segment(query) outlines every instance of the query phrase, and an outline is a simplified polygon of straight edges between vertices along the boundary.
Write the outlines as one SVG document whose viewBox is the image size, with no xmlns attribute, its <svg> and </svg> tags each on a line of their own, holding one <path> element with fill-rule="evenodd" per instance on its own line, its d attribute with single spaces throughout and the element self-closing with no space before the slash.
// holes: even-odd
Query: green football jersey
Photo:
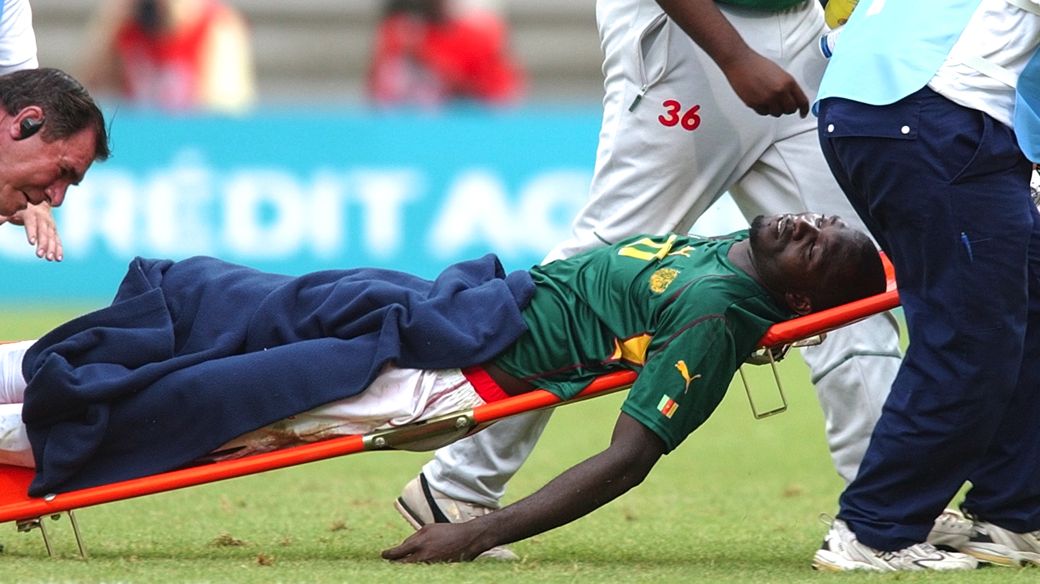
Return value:
<svg viewBox="0 0 1040 584">
<path fill-rule="evenodd" d="M 734 243 L 748 237 L 745 230 L 729 236 L 709 239 L 674 235 L 631 238 L 620 243 L 531 269 L 537 292 L 522 314 L 530 330 L 494 361 L 507 372 L 566 399 L 578 394 L 595 376 L 622 369 L 636 370 L 638 377 L 621 409 L 660 436 L 670 452 L 709 416 L 721 400 L 737 368 L 753 350 L 769 326 L 792 315 L 775 304 L 765 289 L 728 260 L 727 253 Z"/>
</svg>

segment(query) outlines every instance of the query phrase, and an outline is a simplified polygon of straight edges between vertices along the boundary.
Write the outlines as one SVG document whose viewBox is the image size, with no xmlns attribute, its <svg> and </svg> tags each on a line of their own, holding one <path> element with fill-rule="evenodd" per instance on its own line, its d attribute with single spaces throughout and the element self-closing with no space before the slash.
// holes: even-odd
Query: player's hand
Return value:
<svg viewBox="0 0 1040 584">
<path fill-rule="evenodd" d="M 61 241 L 53 215 L 51 206 L 46 201 L 36 205 L 29 205 L 26 209 L 22 210 L 7 218 L 10 223 L 24 226 L 28 243 L 36 246 L 36 255 L 48 261 L 61 261 L 63 257 L 63 249 Z"/>
<path fill-rule="evenodd" d="M 397 546 L 383 551 L 381 555 L 384 559 L 404 563 L 422 563 L 471 561 L 488 548 L 481 546 L 479 541 L 482 530 L 472 521 L 459 524 L 428 524 Z"/>
<path fill-rule="evenodd" d="M 729 83 L 743 102 L 760 115 L 770 115 L 776 117 L 797 112 L 804 118 L 809 113 L 809 101 L 796 80 L 774 62 L 752 51 L 743 58 L 730 63 L 724 70 Z"/>
</svg>

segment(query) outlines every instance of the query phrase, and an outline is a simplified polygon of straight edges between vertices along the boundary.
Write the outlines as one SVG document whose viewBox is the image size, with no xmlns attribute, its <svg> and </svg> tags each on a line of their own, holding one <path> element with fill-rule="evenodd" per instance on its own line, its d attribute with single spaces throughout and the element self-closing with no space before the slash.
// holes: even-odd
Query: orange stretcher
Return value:
<svg viewBox="0 0 1040 584">
<path fill-rule="evenodd" d="M 48 554 L 53 553 L 42 518 L 68 512 L 80 554 L 87 556 L 73 511 L 80 508 L 212 482 L 365 451 L 424 449 L 415 446 L 433 437 L 461 438 L 505 417 L 534 410 L 553 407 L 630 388 L 637 375 L 629 370 L 600 376 L 573 399 L 562 400 L 545 390 L 537 390 L 474 408 L 396 428 L 359 435 L 350 435 L 247 457 L 190 467 L 144 477 L 37 498 L 29 497 L 26 493 L 34 474 L 32 469 L 0 464 L 0 523 L 15 521 L 19 532 L 40 529 Z M 900 306 L 893 271 L 886 258 L 887 288 L 885 292 L 847 304 L 773 325 L 760 340 L 760 349 L 750 362 L 771 364 L 784 403 L 780 408 L 758 413 L 749 389 L 748 395 L 756 419 L 772 415 L 787 409 L 775 364 L 790 347 L 820 341 L 825 333 L 883 311 Z"/>
</svg>

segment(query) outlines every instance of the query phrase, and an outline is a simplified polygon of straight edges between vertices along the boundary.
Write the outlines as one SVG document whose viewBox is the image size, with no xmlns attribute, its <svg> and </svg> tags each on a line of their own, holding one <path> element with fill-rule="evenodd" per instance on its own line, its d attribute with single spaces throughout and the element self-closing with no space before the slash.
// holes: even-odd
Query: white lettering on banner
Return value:
<svg viewBox="0 0 1040 584">
<path fill-rule="evenodd" d="M 144 245 L 150 254 L 162 257 L 207 254 L 214 246 L 214 235 L 210 227 L 216 207 L 215 186 L 215 171 L 204 163 L 201 153 L 193 150 L 180 152 L 169 168 L 151 174 L 145 184 L 138 192 L 147 194 L 146 199 L 136 202 L 141 205 Z M 127 226 L 136 225 L 131 221 Z"/>
<path fill-rule="evenodd" d="M 516 239 L 526 247 L 525 251 L 542 255 L 570 236 L 570 224 L 586 201 L 590 178 L 586 171 L 558 170 L 537 175 L 522 188 L 519 199 L 519 211 L 514 214 L 517 221 L 522 223 L 522 231 L 516 234 Z"/>
<path fill-rule="evenodd" d="M 516 255 L 544 255 L 556 244 L 568 237 L 570 221 L 586 200 L 589 181 L 589 172 L 573 170 L 556 170 L 538 174 L 521 189 L 518 202 L 512 203 L 505 186 L 495 173 L 487 170 L 471 170 L 462 173 L 449 188 L 446 199 L 428 235 L 427 243 L 436 258 L 457 257 L 464 248 L 471 246 L 483 248 L 505 257 Z"/>
<path fill-rule="evenodd" d="M 384 258 L 400 252 L 404 241 L 403 208 L 405 203 L 419 198 L 422 187 L 422 181 L 418 172 L 407 170 L 392 172 L 383 172 L 361 171 L 351 173 L 352 183 L 356 184 L 357 199 L 364 207 L 363 247 L 375 255 Z"/>
<path fill-rule="evenodd" d="M 285 258 L 299 253 L 309 229 L 305 220 L 310 210 L 303 192 L 295 179 L 283 172 L 264 169 L 238 171 L 229 179 L 225 189 L 223 216 L 223 232 L 228 249 L 236 256 L 263 259 L 276 259 Z M 338 212 L 338 208 L 329 212 Z"/>
<path fill-rule="evenodd" d="M 461 169 L 450 177 L 443 193 L 434 192 L 426 170 L 411 167 L 330 169 L 316 168 L 309 177 L 274 166 L 221 168 L 208 163 L 198 151 L 184 150 L 167 164 L 145 173 L 109 164 L 93 169 L 81 185 L 71 189 L 65 205 L 56 213 L 68 262 L 89 261 L 96 256 L 129 257 L 135 255 L 178 258 L 199 254 L 220 256 L 237 261 L 291 259 L 295 257 L 338 258 L 356 248 L 352 256 L 390 259 L 406 251 L 406 245 L 427 242 L 420 254 L 441 259 L 471 253 L 471 248 L 493 250 L 505 257 L 540 256 L 568 234 L 569 221 L 586 199 L 590 175 L 586 170 L 554 169 L 534 174 L 512 194 L 501 172 L 493 168 Z M 20 229 L 0 229 L 0 258 L 21 261 L 37 261 L 25 243 Z"/>
<path fill-rule="evenodd" d="M 519 217 L 510 212 L 504 183 L 487 170 L 470 170 L 462 173 L 448 189 L 445 202 L 435 220 L 426 240 L 435 257 L 454 257 L 464 247 L 478 243 L 485 243 L 498 254 L 509 255 L 515 251 L 514 232 Z"/>
<path fill-rule="evenodd" d="M 137 241 L 137 225 L 134 219 L 138 207 L 144 205 L 141 190 L 129 173 L 111 172 L 97 170 L 88 183 L 86 179 L 79 187 L 71 188 L 62 207 L 54 213 L 59 224 L 66 259 L 78 258 L 90 255 L 95 240 L 100 241 L 113 255 L 130 256 L 141 246 Z M 7 254 L 11 258 L 26 257 L 22 248 Z M 106 185 L 102 191 L 90 187 L 99 183 Z M 31 253 L 26 259 L 32 259 Z"/>
<path fill-rule="evenodd" d="M 321 170 L 316 173 L 312 183 L 311 196 L 312 206 L 305 219 L 308 223 L 307 228 L 310 232 L 312 250 L 317 257 L 327 259 L 347 252 L 345 229 L 346 211 L 341 203 L 345 198 L 344 185 L 338 174 L 330 170 Z"/>
<path fill-rule="evenodd" d="M 426 255 L 439 260 L 453 260 L 477 250 L 494 251 L 506 259 L 540 257 L 569 235 L 569 223 L 585 200 L 590 175 L 585 170 L 559 169 L 536 173 L 511 197 L 501 174 L 489 169 L 470 169 L 459 172 L 441 197 L 430 200 L 427 174 L 415 168 L 357 169 L 340 172 L 328 168 L 316 169 L 308 182 L 295 174 L 269 167 L 220 173 L 184 156 L 178 163 L 140 177 L 125 169 L 102 166 L 93 170 L 81 186 L 71 188 L 65 204 L 57 212 L 67 261 L 81 261 L 99 253 L 125 258 L 135 255 L 178 258 L 197 254 L 214 255 L 244 262 L 310 256 L 325 259 L 342 258 L 354 248 L 353 257 L 388 259 L 405 252 L 406 243 L 424 242 Z M 725 195 L 702 216 L 691 231 L 712 236 L 747 227 L 732 199 Z M 25 242 L 23 231 L 15 226 L 0 227 L 0 258 L 17 261 L 38 261 Z M 425 204 L 422 216 L 405 221 L 410 204 Z"/>
</svg>

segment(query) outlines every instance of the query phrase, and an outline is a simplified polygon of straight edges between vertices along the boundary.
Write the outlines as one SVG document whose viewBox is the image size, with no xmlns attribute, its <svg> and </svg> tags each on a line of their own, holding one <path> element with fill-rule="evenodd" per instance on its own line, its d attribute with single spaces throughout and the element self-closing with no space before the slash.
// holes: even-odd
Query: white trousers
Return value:
<svg viewBox="0 0 1040 584">
<path fill-rule="evenodd" d="M 817 141 L 814 118 L 789 115 L 778 118 L 758 115 L 740 101 L 717 66 L 679 27 L 667 19 L 654 0 L 599 0 L 597 18 L 604 57 L 605 92 L 602 124 L 589 200 L 574 221 L 572 237 L 552 250 L 545 261 L 569 256 L 640 233 L 685 232 L 727 190 L 748 220 L 760 214 L 810 211 L 841 215 L 850 225 L 865 230 L 830 173 Z M 822 346 L 804 350 L 826 419 L 827 439 L 837 471 L 847 481 L 853 479 L 901 359 L 896 320 L 886 313 L 832 333 Z M 501 422 L 483 432 L 438 451 L 422 469 L 433 487 L 451 497 L 496 508 L 507 481 L 526 459 L 550 414 L 536 413 Z M 753 50 L 778 63 L 797 79 L 812 102 L 826 63 L 817 42 L 826 31 L 819 2 L 808 0 L 798 7 L 774 14 L 717 5 Z"/>
</svg>

